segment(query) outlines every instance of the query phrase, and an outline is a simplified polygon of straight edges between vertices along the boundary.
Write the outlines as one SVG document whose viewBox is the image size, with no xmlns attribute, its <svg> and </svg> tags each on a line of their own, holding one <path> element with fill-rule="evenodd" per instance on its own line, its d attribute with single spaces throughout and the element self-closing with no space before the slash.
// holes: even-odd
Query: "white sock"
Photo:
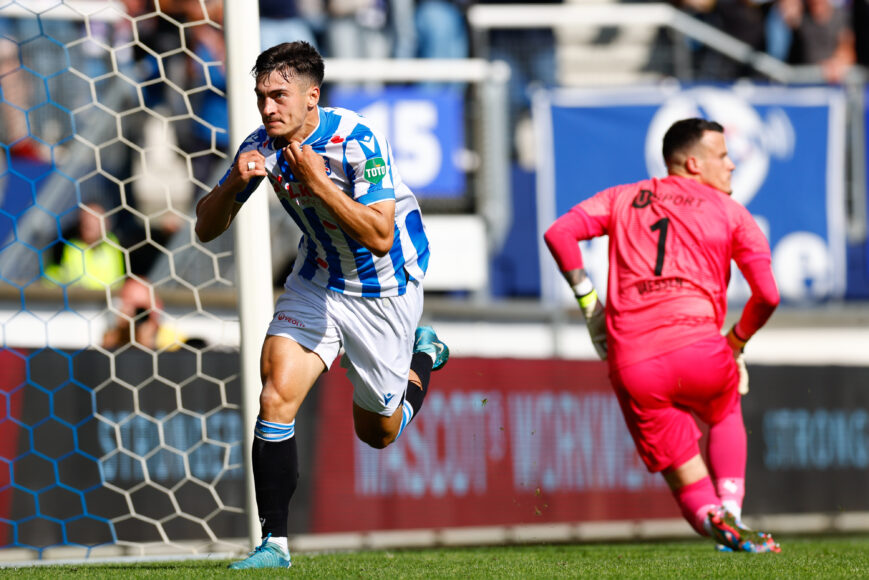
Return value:
<svg viewBox="0 0 869 580">
<path fill-rule="evenodd" d="M 741 524 L 741 506 L 736 502 L 732 500 L 722 500 L 722 506 L 726 509 L 736 518 L 737 522 Z"/>
<path fill-rule="evenodd" d="M 705 520 L 703 522 L 703 527 L 706 532 L 706 536 L 714 537 L 713 530 L 709 517 L 707 516 Z"/>
<path fill-rule="evenodd" d="M 276 544 L 282 548 L 285 553 L 288 553 L 288 537 L 275 537 L 273 536 L 268 539 L 268 543 Z"/>
</svg>

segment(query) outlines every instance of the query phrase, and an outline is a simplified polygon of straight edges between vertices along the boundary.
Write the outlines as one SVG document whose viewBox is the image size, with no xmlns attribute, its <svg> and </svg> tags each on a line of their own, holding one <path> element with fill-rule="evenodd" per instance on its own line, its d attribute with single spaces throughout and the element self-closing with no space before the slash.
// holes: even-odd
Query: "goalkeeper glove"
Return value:
<svg viewBox="0 0 869 580">
<path fill-rule="evenodd" d="M 749 379 L 746 365 L 744 361 L 743 354 L 744 347 L 747 341 L 741 338 L 735 333 L 735 324 L 726 335 L 726 339 L 732 351 L 738 368 L 739 378 L 738 390 L 741 396 L 749 393 Z"/>
<path fill-rule="evenodd" d="M 580 308 L 584 316 L 591 340 L 596 352 L 601 360 L 607 360 L 607 340 L 605 314 L 604 305 L 600 300 L 595 289 L 591 286 L 591 290 L 583 294 L 576 293 L 576 298 Z"/>
</svg>

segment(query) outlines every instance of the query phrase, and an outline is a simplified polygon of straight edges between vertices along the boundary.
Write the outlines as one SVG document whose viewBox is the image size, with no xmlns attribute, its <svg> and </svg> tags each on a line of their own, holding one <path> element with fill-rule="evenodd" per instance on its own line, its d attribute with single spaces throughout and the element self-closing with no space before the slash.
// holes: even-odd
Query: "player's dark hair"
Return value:
<svg viewBox="0 0 869 580">
<path fill-rule="evenodd" d="M 306 78 L 318 87 L 322 84 L 324 77 L 324 62 L 322 56 L 311 44 L 304 41 L 296 41 L 297 42 L 282 43 L 263 51 L 258 57 L 251 73 L 258 81 L 263 77 L 277 71 L 289 82 L 294 76 Z"/>
<path fill-rule="evenodd" d="M 724 132 L 723 126 L 714 121 L 698 118 L 689 118 L 675 122 L 667 131 L 663 139 L 663 156 L 665 163 L 669 165 L 673 159 L 674 155 L 685 151 L 691 148 L 695 145 L 702 139 L 704 132 L 711 131 L 722 133 Z"/>
</svg>

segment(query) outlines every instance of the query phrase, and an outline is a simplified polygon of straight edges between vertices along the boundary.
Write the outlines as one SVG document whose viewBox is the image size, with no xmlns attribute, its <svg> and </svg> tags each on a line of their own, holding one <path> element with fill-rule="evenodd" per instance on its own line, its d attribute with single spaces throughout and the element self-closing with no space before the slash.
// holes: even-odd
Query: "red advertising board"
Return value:
<svg viewBox="0 0 869 580">
<path fill-rule="evenodd" d="M 609 384 L 605 363 L 585 361 L 496 359 L 452 359 L 444 369 L 432 375 L 432 383 L 422 411 L 399 440 L 382 451 L 369 448 L 354 436 L 351 408 L 352 388 L 342 369 L 336 365 L 320 382 L 317 440 L 314 462 L 311 532 L 327 532 L 591 521 L 681 517 L 661 475 L 648 473 L 638 457 Z"/>
<path fill-rule="evenodd" d="M 2 349 L 0 353 L 0 519 L 9 520 L 11 511 L 13 490 L 11 486 L 11 463 L 18 454 L 18 444 L 20 428 L 16 421 L 21 419 L 21 412 L 23 391 L 20 387 L 24 384 L 26 372 L 24 356 L 17 351 Z M 7 545 L 11 534 L 8 526 L 4 523 L 0 528 L 0 545 Z"/>
</svg>

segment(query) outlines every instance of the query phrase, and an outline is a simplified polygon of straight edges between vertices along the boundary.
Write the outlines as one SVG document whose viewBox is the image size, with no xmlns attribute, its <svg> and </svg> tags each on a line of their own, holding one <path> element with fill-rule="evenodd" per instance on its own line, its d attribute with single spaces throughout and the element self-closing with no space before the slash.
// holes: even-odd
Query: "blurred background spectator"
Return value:
<svg viewBox="0 0 869 580">
<path fill-rule="evenodd" d="M 131 343 L 147 349 L 156 350 L 177 350 L 187 339 L 172 324 L 160 321 L 164 305 L 151 286 L 134 277 L 130 277 L 125 280 L 117 298 L 117 318 L 103 336 L 102 347 L 109 349 L 117 349 Z M 197 343 L 204 344 L 202 340 Z"/>
<path fill-rule="evenodd" d="M 349 59 L 367 58 L 372 59 L 399 58 L 412 58 L 416 51 L 416 31 L 414 23 L 414 0 L 327 0 L 328 23 L 325 29 L 325 56 L 334 58 Z M 375 88 L 381 85 L 377 82 L 365 83 L 370 88 Z M 344 87 L 353 86 L 343 83 L 338 83 Z"/>
<path fill-rule="evenodd" d="M 699 20 L 717 28 L 736 39 L 745 43 L 755 50 L 773 53 L 781 60 L 785 60 L 790 42 L 790 30 L 783 22 L 779 14 L 776 0 L 675 0 L 674 5 Z M 746 76 L 754 76 L 749 65 L 735 61 L 695 41 L 687 41 L 695 59 L 694 74 L 698 80 L 730 80 Z"/>
<path fill-rule="evenodd" d="M 44 98 L 44 88 L 37 83 L 32 71 L 51 70 L 57 67 L 49 61 L 57 55 L 57 45 L 53 43 L 50 48 L 46 42 L 33 41 L 22 46 L 23 42 L 40 34 L 40 29 L 34 21 L 28 19 L 0 17 L 0 116 L 0 143 L 7 144 L 11 155 L 41 162 L 51 161 L 51 153 L 43 138 L 52 130 L 50 119 L 32 111 Z M 57 35 L 58 42 L 71 41 L 74 25 L 64 21 L 46 23 L 45 32 Z"/>
<path fill-rule="evenodd" d="M 54 263 L 45 264 L 43 269 L 46 282 L 67 285 L 97 290 L 120 287 L 126 273 L 124 256 L 117 237 L 112 231 L 103 207 L 96 203 L 88 203 L 79 208 L 77 229 L 56 246 L 60 255 Z"/>
<path fill-rule="evenodd" d="M 168 248 L 174 235 L 188 227 L 193 205 L 194 187 L 189 178 L 184 156 L 180 152 L 177 136 L 166 123 L 156 117 L 148 116 L 142 128 L 142 154 L 135 157 L 131 169 L 136 178 L 132 187 L 134 204 L 137 211 L 147 219 L 147 228 L 142 220 L 130 220 L 123 235 L 123 246 L 130 248 L 130 265 L 131 273 L 144 277 L 148 276 L 155 263 L 163 254 L 162 248 Z"/>
<path fill-rule="evenodd" d="M 718 0 L 714 5 L 711 23 L 733 37 L 744 42 L 756 50 L 763 52 L 766 48 L 766 11 L 772 3 L 752 0 Z M 732 79 L 747 76 L 752 76 L 750 68 L 746 64 L 736 62 L 721 56 L 713 51 L 707 51 L 707 57 L 710 61 L 714 60 L 714 64 L 706 63 L 711 69 L 718 71 L 713 78 L 722 79 Z"/>
<path fill-rule="evenodd" d="M 533 165 L 534 151 L 527 149 L 529 144 L 533 147 L 534 140 L 530 138 L 530 116 L 531 96 L 535 88 L 556 86 L 557 81 L 556 40 L 553 30 L 549 28 L 533 29 L 492 29 L 488 39 L 489 53 L 485 56 L 491 60 L 500 60 L 505 62 L 511 67 L 511 75 L 508 86 L 508 110 L 510 126 L 510 133 L 514 138 L 514 156 L 527 166 Z M 527 3 L 522 0 L 479 0 L 478 4 L 516 4 Z M 539 4 L 561 4 L 563 0 L 543 0 Z"/>
<path fill-rule="evenodd" d="M 467 58 L 470 54 L 469 35 L 464 13 L 471 0 L 418 0 L 416 4 L 415 21 L 417 40 L 416 56 L 420 58 Z"/>
<path fill-rule="evenodd" d="M 461 59 L 470 57 L 470 40 L 465 11 L 471 0 L 418 0 L 415 13 L 415 22 L 417 42 L 416 57 L 421 58 L 444 59 Z M 421 83 L 422 88 L 430 89 L 445 86 L 439 83 Z M 447 85 L 457 90 L 465 86 L 459 83 Z"/>
<path fill-rule="evenodd" d="M 159 329 L 159 311 L 163 307 L 161 302 L 153 293 L 153 289 L 147 285 L 134 278 L 128 278 L 124 283 L 119 294 L 118 315 L 114 325 L 103 335 L 103 347 L 109 349 L 116 349 L 133 341 L 147 348 L 154 349 L 157 344 L 157 337 Z"/>
<path fill-rule="evenodd" d="M 17 19 L 0 18 L 0 89 L 2 89 L 3 101 L 0 105 L 0 141 L 10 145 L 11 154 L 37 159 L 43 156 L 38 149 L 38 144 L 28 137 L 27 123 L 25 111 L 31 105 L 30 86 L 27 82 L 16 82 L 15 72 L 20 66 L 18 46 L 16 40 L 19 36 L 17 32 Z"/>
<path fill-rule="evenodd" d="M 194 58 L 185 59 L 184 86 L 190 90 L 190 105 L 183 108 L 188 115 L 185 130 L 178 135 L 181 148 L 192 155 L 193 176 L 204 193 L 211 189 L 218 174 L 223 171 L 223 161 L 219 153 L 227 151 L 229 147 L 228 118 L 226 99 L 226 70 L 225 66 L 226 48 L 223 32 L 223 5 L 221 0 L 185 0 L 183 4 L 186 22 L 193 24 L 186 29 L 188 45 L 192 50 Z"/>
<path fill-rule="evenodd" d="M 841 82 L 849 68 L 856 62 L 854 30 L 851 25 L 850 8 L 845 4 L 845 0 L 780 0 L 786 23 L 794 30 L 788 60 L 793 64 L 817 64 L 822 66 L 825 79 L 832 83 Z"/>
<path fill-rule="evenodd" d="M 325 22 L 323 0 L 259 0 L 260 30 L 261 49 L 263 50 L 284 42 L 305 41 L 318 48 L 317 32 L 323 29 Z"/>
</svg>

